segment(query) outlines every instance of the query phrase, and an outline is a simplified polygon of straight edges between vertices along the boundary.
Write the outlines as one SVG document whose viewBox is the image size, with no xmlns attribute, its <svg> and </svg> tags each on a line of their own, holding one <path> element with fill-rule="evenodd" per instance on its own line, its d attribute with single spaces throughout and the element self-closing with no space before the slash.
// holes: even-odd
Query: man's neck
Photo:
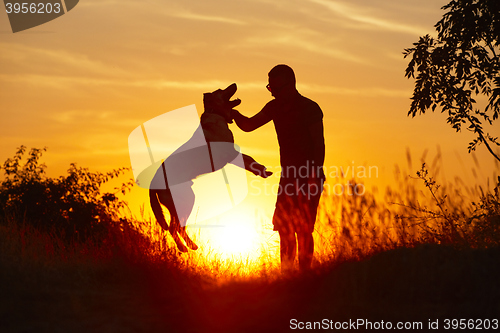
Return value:
<svg viewBox="0 0 500 333">
<path fill-rule="evenodd" d="M 299 98 L 300 94 L 296 89 L 292 91 L 291 92 L 281 97 L 279 100 L 280 101 L 284 103 L 288 103 L 294 101 L 298 96 Z"/>
</svg>

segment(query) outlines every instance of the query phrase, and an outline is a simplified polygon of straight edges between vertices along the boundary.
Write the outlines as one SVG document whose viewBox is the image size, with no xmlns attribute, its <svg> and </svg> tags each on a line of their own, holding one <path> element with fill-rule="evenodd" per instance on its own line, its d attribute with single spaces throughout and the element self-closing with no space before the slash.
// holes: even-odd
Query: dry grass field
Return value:
<svg viewBox="0 0 500 333">
<path fill-rule="evenodd" d="M 414 325 L 409 331 L 428 331 L 430 322 L 438 320 L 440 331 L 445 328 L 446 319 L 500 320 L 500 213 L 499 186 L 490 189 L 472 188 L 448 184 L 438 188 L 424 166 L 414 178 L 402 177 L 396 180 L 394 189 L 388 189 L 383 196 L 366 193 L 362 195 L 324 196 L 320 209 L 316 232 L 316 258 L 312 270 L 306 274 L 295 272 L 281 275 L 275 253 L 251 260 L 244 257 L 228 259 L 196 252 L 179 254 L 171 240 L 153 221 L 116 215 L 112 219 L 99 221 L 104 227 L 97 233 L 87 232 L 84 237 L 59 232 L 57 227 L 45 228 L 29 219 L 29 212 L 11 209 L 14 196 L 8 201 L 5 194 L 23 182 L 2 182 L 3 214 L 0 219 L 0 332 L 283 332 L 309 325 L 325 325 L 330 328 L 352 321 L 363 323 L 357 330 L 372 331 L 384 323 Z M 36 177 L 22 186 L 36 184 Z M 46 185 L 42 176 L 37 181 Z M 90 184 L 98 179 L 90 177 Z M 4 179 L 13 179 L 12 174 Z"/>
</svg>

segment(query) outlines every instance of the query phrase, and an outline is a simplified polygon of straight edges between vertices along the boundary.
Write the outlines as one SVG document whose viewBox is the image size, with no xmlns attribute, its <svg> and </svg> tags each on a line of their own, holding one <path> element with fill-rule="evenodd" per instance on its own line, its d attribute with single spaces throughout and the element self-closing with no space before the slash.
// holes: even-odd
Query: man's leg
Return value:
<svg viewBox="0 0 500 333">
<path fill-rule="evenodd" d="M 296 254 L 297 244 L 294 232 L 286 231 L 279 231 L 280 239 L 280 247 L 281 269 L 283 273 L 284 273 L 292 269 L 294 262 Z"/>
<path fill-rule="evenodd" d="M 302 271 L 310 270 L 314 252 L 314 242 L 313 238 L 312 233 L 306 232 L 297 232 L 298 244 L 299 269 Z"/>
<path fill-rule="evenodd" d="M 319 203 L 323 189 L 323 183 L 324 179 L 319 178 L 315 184 L 308 183 L 308 191 L 307 197 L 301 197 L 302 214 L 303 214 L 305 224 L 303 229 L 297 232 L 299 265 L 301 271 L 310 270 L 314 253 L 314 241 L 312 233 L 313 233 Z"/>
</svg>

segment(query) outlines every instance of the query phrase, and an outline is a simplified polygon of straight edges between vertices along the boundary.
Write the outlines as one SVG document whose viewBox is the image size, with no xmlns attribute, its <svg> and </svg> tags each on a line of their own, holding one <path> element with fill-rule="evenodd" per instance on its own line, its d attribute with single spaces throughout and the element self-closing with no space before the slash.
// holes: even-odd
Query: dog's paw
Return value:
<svg viewBox="0 0 500 333">
<path fill-rule="evenodd" d="M 254 175 L 259 176 L 263 178 L 266 178 L 272 175 L 274 173 L 272 172 L 267 170 L 265 166 L 260 164 L 256 162 L 253 162 L 248 170 L 254 174 Z"/>
<path fill-rule="evenodd" d="M 187 247 L 183 244 L 182 243 L 178 243 L 176 244 L 179 251 L 182 252 L 187 252 L 189 251 Z"/>
<path fill-rule="evenodd" d="M 197 243 L 196 245 L 193 241 L 189 240 L 190 241 L 186 241 L 186 243 L 191 250 L 197 250 L 198 248 Z"/>
<path fill-rule="evenodd" d="M 273 172 L 266 170 L 264 170 L 262 174 L 261 172 L 261 177 L 263 178 L 267 178 L 273 174 Z"/>
</svg>

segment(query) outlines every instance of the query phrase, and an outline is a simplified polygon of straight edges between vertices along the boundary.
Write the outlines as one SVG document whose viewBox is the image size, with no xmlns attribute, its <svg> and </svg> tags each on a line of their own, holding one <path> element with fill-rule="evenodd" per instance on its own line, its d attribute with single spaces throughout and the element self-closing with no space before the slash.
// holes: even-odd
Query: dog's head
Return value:
<svg viewBox="0 0 500 333">
<path fill-rule="evenodd" d="M 205 112 L 217 114 L 223 116 L 227 123 L 232 123 L 231 110 L 242 102 L 240 99 L 230 100 L 235 93 L 237 89 L 236 83 L 233 83 L 223 90 L 219 89 L 213 92 L 209 93 L 204 93 L 203 99 Z"/>
</svg>

